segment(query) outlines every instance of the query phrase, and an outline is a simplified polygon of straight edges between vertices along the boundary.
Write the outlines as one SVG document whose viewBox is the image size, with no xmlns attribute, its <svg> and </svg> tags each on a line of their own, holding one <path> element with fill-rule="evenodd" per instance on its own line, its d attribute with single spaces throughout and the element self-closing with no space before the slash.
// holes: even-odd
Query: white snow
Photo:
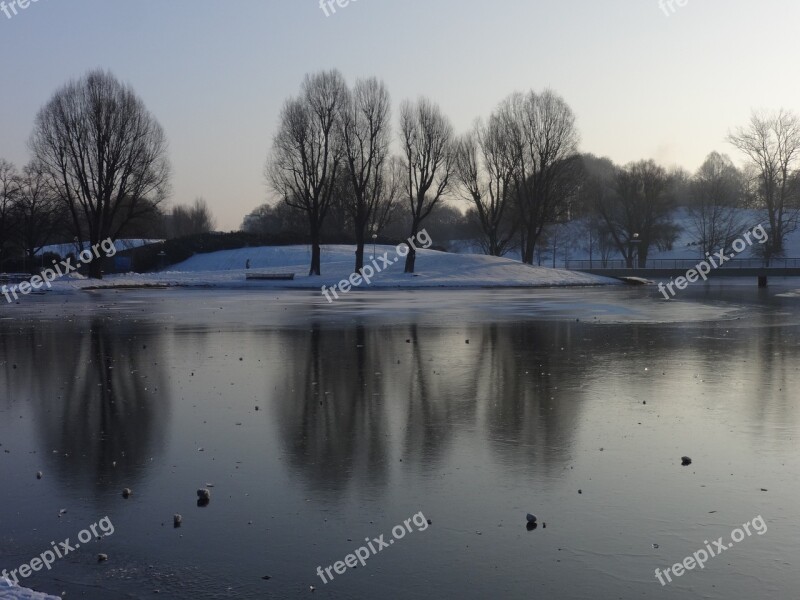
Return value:
<svg viewBox="0 0 800 600">
<path fill-rule="evenodd" d="M 8 579 L 0 578 L 0 600 L 61 600 L 60 597 L 39 593 L 29 589 L 13 585 Z"/>
<path fill-rule="evenodd" d="M 680 229 L 677 239 L 670 250 L 660 250 L 655 246 L 650 249 L 647 259 L 703 259 L 703 253 L 700 246 L 696 245 L 697 236 L 692 226 L 691 216 L 685 208 L 678 208 L 673 214 L 673 220 Z M 568 260 L 588 260 L 588 235 L 583 228 L 585 222 L 577 219 L 572 225 L 572 233 L 569 235 L 563 230 L 556 254 L 556 266 L 564 266 L 565 245 Z M 749 229 L 765 223 L 765 215 L 763 211 L 751 209 L 739 209 L 739 219 L 745 229 Z M 800 257 L 800 229 L 787 234 L 785 241 L 785 256 L 791 258 Z M 481 253 L 480 248 L 473 242 L 462 241 L 451 243 L 451 248 L 458 252 Z M 757 257 L 751 245 L 738 256 L 743 259 Z M 552 266 L 552 254 L 547 250 L 542 265 Z M 619 260 L 624 257 L 616 250 L 612 250 L 609 260 Z M 593 257 L 599 264 L 600 257 L 596 248 Z M 512 258 L 519 258 L 518 252 L 507 255 Z M 758 245 L 757 241 L 753 240 L 754 247 Z"/>
<path fill-rule="evenodd" d="M 140 274 L 135 273 L 108 275 L 102 280 L 90 280 L 74 274 L 54 281 L 51 291 L 62 292 L 83 289 L 140 287 L 196 287 L 234 289 L 243 288 L 320 289 L 323 285 L 331 287 L 351 276 L 355 260 L 355 246 L 332 245 L 322 248 L 322 277 L 309 277 L 310 252 L 308 246 L 255 247 L 199 254 L 163 272 Z M 362 284 L 359 289 L 376 288 L 404 289 L 409 288 L 553 287 L 609 285 L 618 284 L 617 280 L 576 272 L 529 266 L 510 259 L 476 255 L 451 254 L 432 250 L 418 250 L 415 274 L 404 274 L 403 258 L 395 262 L 394 246 L 378 246 L 375 262 L 383 269 L 374 275 L 369 286 Z M 246 275 L 261 273 L 294 273 L 295 281 L 247 281 Z M 377 257 L 387 253 L 392 265 L 385 268 Z M 368 264 L 372 256 L 371 245 L 364 259 Z M 249 259 L 251 269 L 244 268 Z M 0 304 L 6 300 L 0 295 Z"/>
<path fill-rule="evenodd" d="M 115 247 L 117 252 L 119 252 L 162 242 L 164 240 L 150 239 L 121 239 L 115 241 Z M 77 249 L 77 244 L 56 244 L 43 247 L 36 255 L 41 256 L 46 253 L 54 253 L 64 257 L 71 253 L 75 254 Z M 90 248 L 90 243 L 84 243 L 82 249 Z"/>
<path fill-rule="evenodd" d="M 350 277 L 355 263 L 355 246 L 333 245 L 322 247 L 322 277 L 309 277 L 310 251 L 308 246 L 252 247 L 197 255 L 160 273 L 114 275 L 108 276 L 102 281 L 70 281 L 73 287 L 175 286 L 232 287 L 261 287 L 319 289 L 324 285 L 330 287 Z M 391 264 L 388 268 L 377 257 L 376 262 L 383 270 L 375 274 L 369 287 L 363 284 L 359 288 L 442 288 L 589 286 L 615 284 L 616 280 L 574 272 L 529 266 L 510 259 L 476 255 L 451 254 L 432 250 L 418 250 L 415 274 L 404 274 L 403 259 L 396 256 L 394 246 L 377 246 L 376 257 L 387 254 Z M 295 273 L 295 281 L 245 281 L 247 273 Z M 365 262 L 369 264 L 372 251 L 372 245 L 366 251 Z M 249 259 L 250 269 L 245 268 Z"/>
</svg>

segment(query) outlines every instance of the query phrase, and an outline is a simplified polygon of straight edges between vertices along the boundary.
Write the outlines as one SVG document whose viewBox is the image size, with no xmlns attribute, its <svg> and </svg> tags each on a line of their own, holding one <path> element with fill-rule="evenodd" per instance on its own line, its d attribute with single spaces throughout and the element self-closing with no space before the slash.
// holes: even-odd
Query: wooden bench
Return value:
<svg viewBox="0 0 800 600">
<path fill-rule="evenodd" d="M 287 281 L 294 280 L 296 274 L 292 273 L 247 273 L 246 276 L 246 280 L 258 280 Z"/>
</svg>

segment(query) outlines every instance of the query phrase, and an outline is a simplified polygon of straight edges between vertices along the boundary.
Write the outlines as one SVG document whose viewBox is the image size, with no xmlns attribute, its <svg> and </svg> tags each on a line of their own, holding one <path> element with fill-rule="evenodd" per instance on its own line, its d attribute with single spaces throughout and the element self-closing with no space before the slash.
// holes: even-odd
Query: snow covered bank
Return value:
<svg viewBox="0 0 800 600">
<path fill-rule="evenodd" d="M 13 585 L 10 581 L 4 578 L 0 578 L 0 600 L 61 600 L 59 597 L 35 592 L 31 590 Z"/>
<path fill-rule="evenodd" d="M 114 242 L 117 252 L 121 252 L 145 246 L 162 242 L 164 240 L 152 239 L 121 239 Z M 77 254 L 79 248 L 74 244 L 57 244 L 44 247 L 35 254 L 41 256 L 47 253 L 54 253 L 64 257 L 70 254 Z M 82 249 L 86 249 L 90 248 L 90 244 L 86 242 L 82 245 Z"/>
<path fill-rule="evenodd" d="M 269 287 L 274 288 L 319 289 L 322 285 L 331 286 L 349 277 L 354 266 L 355 246 L 337 246 L 322 247 L 322 277 L 307 277 L 310 254 L 308 246 L 265 247 L 247 248 L 196 255 L 164 272 L 139 275 L 133 274 L 109 276 L 102 281 L 71 281 L 69 285 L 79 288 L 186 286 L 237 288 Z M 432 250 L 418 250 L 416 274 L 403 274 L 403 260 L 396 257 L 392 246 L 377 246 L 376 257 L 387 253 L 391 264 L 373 277 L 370 288 L 429 288 L 536 287 L 589 286 L 616 284 L 616 280 L 574 272 L 529 266 L 510 259 L 476 255 L 451 254 Z M 245 281 L 247 273 L 295 274 L 294 281 Z M 372 254 L 371 245 L 367 250 L 367 261 Z M 249 260 L 250 270 L 246 269 Z"/>
</svg>

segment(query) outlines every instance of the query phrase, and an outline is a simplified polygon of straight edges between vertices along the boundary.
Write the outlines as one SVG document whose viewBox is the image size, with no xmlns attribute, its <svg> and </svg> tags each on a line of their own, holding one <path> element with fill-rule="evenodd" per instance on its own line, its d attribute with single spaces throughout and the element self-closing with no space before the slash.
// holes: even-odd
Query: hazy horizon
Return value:
<svg viewBox="0 0 800 600">
<path fill-rule="evenodd" d="M 62 3 L 40 0 L 9 18 L 0 11 L 0 48 L 4 62 L 4 105 L 0 115 L 0 156 L 22 166 L 28 159 L 27 143 L 37 111 L 61 85 L 95 68 L 107 69 L 132 86 L 167 132 L 173 169 L 171 204 L 188 204 L 201 195 L 209 202 L 220 230 L 238 229 L 244 216 L 268 199 L 262 171 L 284 100 L 297 92 L 306 73 L 337 67 L 351 84 L 358 77 L 374 75 L 385 81 L 392 95 L 395 126 L 399 102 L 424 95 L 439 103 L 460 134 L 470 128 L 475 118 L 487 116 L 499 101 L 514 91 L 550 88 L 561 94 L 577 114 L 582 151 L 608 157 L 620 164 L 646 158 L 694 171 L 709 152 L 716 150 L 742 159 L 724 139 L 730 130 L 747 122 L 752 110 L 800 107 L 800 84 L 780 66 L 794 49 L 794 27 L 800 8 L 786 1 L 689 2 L 666 15 L 657 0 L 547 3 L 434 0 L 423 5 L 358 0 L 326 17 L 317 0 L 287 3 L 240 0 L 235 10 L 208 0 L 176 0 L 168 4 L 148 0 L 126 5 L 90 0 Z"/>
</svg>

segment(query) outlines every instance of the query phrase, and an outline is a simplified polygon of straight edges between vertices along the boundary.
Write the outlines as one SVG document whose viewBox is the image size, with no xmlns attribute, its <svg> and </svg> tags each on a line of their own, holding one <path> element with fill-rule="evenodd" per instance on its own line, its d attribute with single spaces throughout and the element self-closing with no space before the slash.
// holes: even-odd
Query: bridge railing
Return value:
<svg viewBox="0 0 800 600">
<path fill-rule="evenodd" d="M 579 271 L 584 270 L 607 269 L 628 269 L 632 270 L 643 269 L 668 269 L 687 270 L 695 268 L 703 259 L 648 259 L 644 266 L 629 267 L 624 259 L 604 260 L 568 260 L 565 264 L 566 269 Z M 731 259 L 722 266 L 727 269 L 744 268 L 800 268 L 800 258 L 773 258 L 768 261 L 757 258 L 750 258 L 746 259 Z M 718 265 L 719 259 L 712 257 Z"/>
</svg>

